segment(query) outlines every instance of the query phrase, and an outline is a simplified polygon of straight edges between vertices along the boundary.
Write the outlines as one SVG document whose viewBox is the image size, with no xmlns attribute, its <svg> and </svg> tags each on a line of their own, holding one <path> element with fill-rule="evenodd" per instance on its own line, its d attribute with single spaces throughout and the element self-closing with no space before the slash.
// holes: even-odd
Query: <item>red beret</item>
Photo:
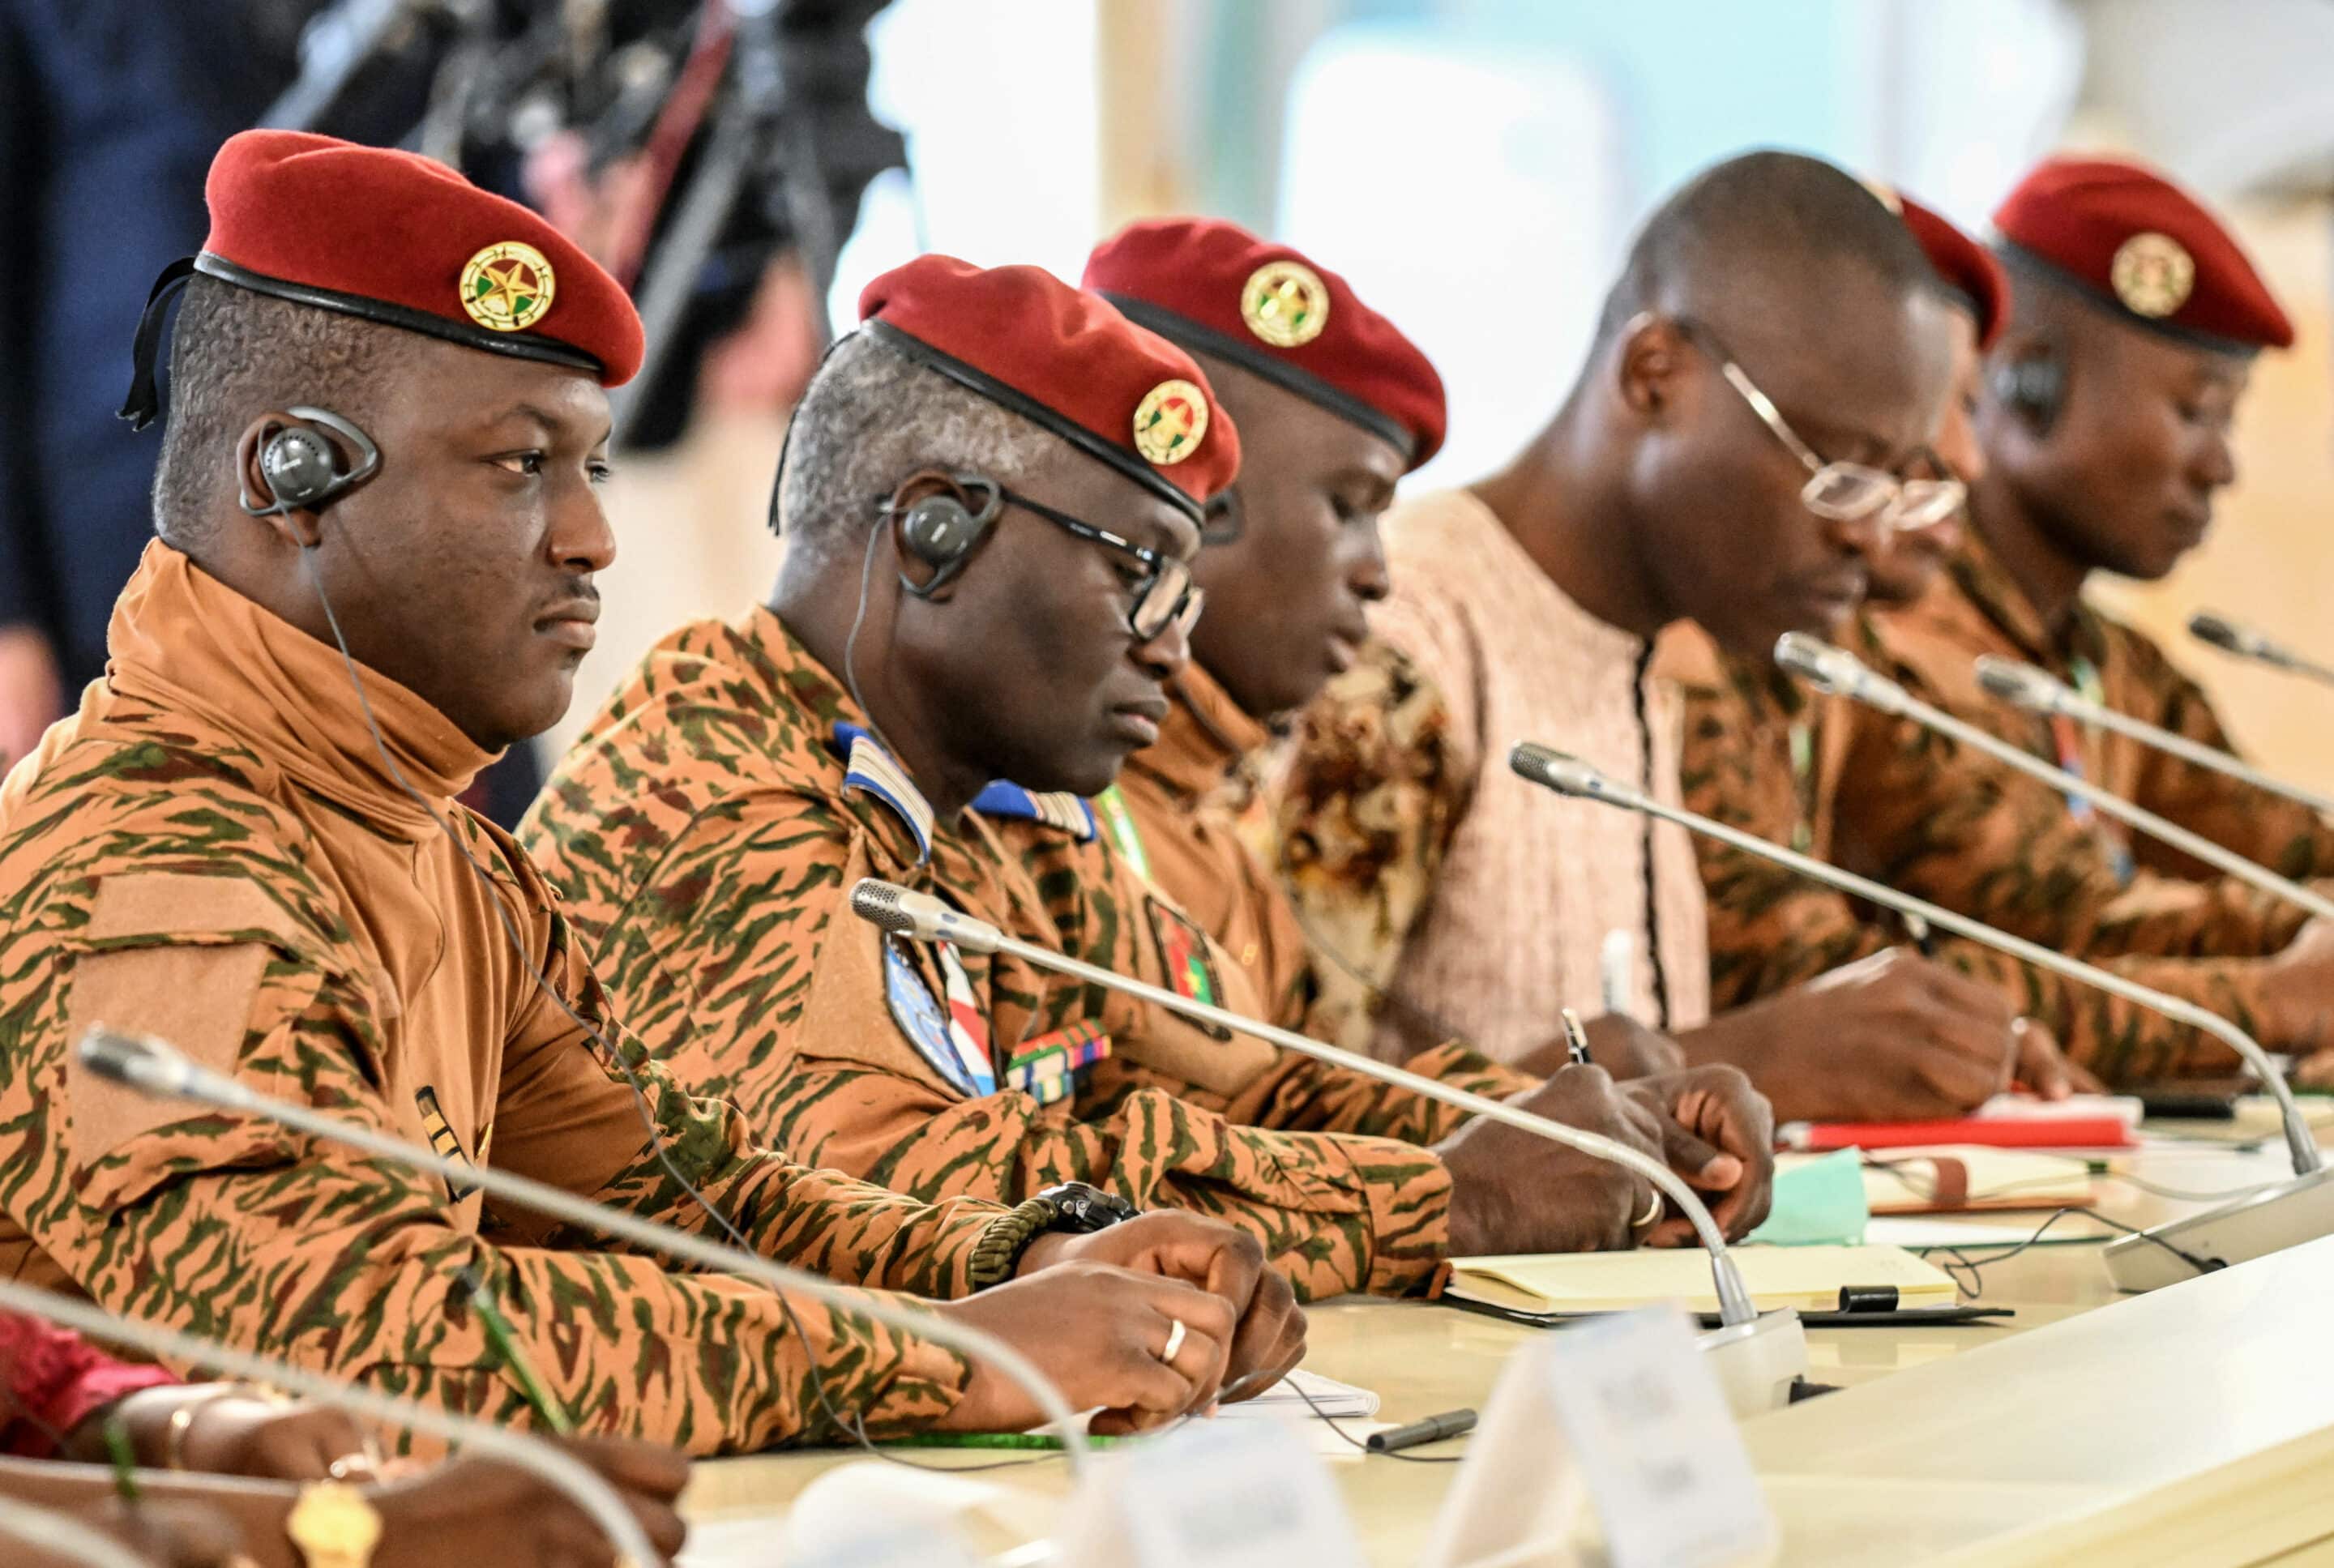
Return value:
<svg viewBox="0 0 2334 1568">
<path fill-rule="evenodd" d="M 984 269 L 947 255 L 926 255 L 875 278 L 858 302 L 865 328 L 911 358 L 1054 433 L 1199 519 L 1201 504 L 1231 485 L 1240 460 L 1238 433 L 1196 363 L 1176 345 L 1131 322 L 1103 300 L 1063 283 L 1043 269 L 1027 265 Z"/>
<path fill-rule="evenodd" d="M 1898 192 L 1895 207 L 1943 280 L 1966 303 L 1977 324 L 1979 349 L 1990 349 L 2003 323 L 2009 297 L 2007 278 L 2001 265 L 1989 251 L 1943 216 Z"/>
<path fill-rule="evenodd" d="M 1413 469 L 1431 459 L 1444 439 L 1447 409 L 1442 381 L 1424 354 L 1384 317 L 1360 302 L 1343 276 L 1318 266 L 1292 247 L 1266 242 L 1233 223 L 1215 219 L 1173 218 L 1135 222 L 1095 249 L 1081 281 L 1133 319 L 1193 351 L 1216 355 L 1352 420 L 1396 447 Z"/>
<path fill-rule="evenodd" d="M 2237 243 L 2203 206 L 2164 177 L 2127 161 L 2056 157 L 2040 164 L 2013 189 L 1993 216 L 2010 259 L 2040 265 L 2075 282 L 2112 307 L 2127 321 L 2223 352 L 2249 353 L 2263 346 L 2288 348 L 2294 338 L 2291 322 Z"/>
<path fill-rule="evenodd" d="M 420 156 L 299 131 L 264 130 L 233 135 L 215 157 L 206 186 L 212 225 L 200 255 L 165 270 L 138 334 L 139 381 L 123 413 L 142 425 L 154 409 L 151 367 L 163 300 L 188 271 L 280 298 L 413 331 L 482 350 L 576 368 L 612 388 L 631 379 L 641 364 L 644 340 L 640 318 L 623 287 L 545 219 L 517 203 L 480 189 L 451 168 Z"/>
</svg>

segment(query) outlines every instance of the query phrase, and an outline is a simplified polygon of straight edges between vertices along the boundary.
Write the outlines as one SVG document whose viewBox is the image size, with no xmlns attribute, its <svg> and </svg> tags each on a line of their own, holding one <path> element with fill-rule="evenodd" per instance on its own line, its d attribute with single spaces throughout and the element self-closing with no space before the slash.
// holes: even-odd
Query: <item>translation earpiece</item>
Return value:
<svg viewBox="0 0 2334 1568">
<path fill-rule="evenodd" d="M 242 487 L 241 505 L 252 516 L 281 515 L 298 510 L 315 511 L 371 478 L 381 466 L 379 447 L 352 422 L 324 409 L 294 405 L 286 411 L 307 424 L 287 424 L 265 437 L 257 464 L 270 497 L 265 504 L 253 495 L 247 484 Z M 345 469 L 339 466 L 335 447 L 323 430 L 340 438 L 354 454 L 354 463 Z"/>
<path fill-rule="evenodd" d="M 899 524 L 903 548 L 915 559 L 932 569 L 932 575 L 921 583 L 902 573 L 902 587 L 917 597 L 929 598 L 960 573 L 1001 510 L 1001 487 L 983 476 L 931 471 L 912 476 L 894 492 L 893 499 L 882 508 L 881 515 Z M 940 480 L 948 487 L 921 495 L 902 505 L 897 496 L 921 483 Z"/>
<path fill-rule="evenodd" d="M 1990 374 L 1990 390 L 1996 399 L 2023 422 L 2037 438 L 2047 435 L 2059 414 L 2065 392 L 2064 363 L 2056 348 L 2039 344 L 2013 358 L 2000 362 Z"/>
</svg>

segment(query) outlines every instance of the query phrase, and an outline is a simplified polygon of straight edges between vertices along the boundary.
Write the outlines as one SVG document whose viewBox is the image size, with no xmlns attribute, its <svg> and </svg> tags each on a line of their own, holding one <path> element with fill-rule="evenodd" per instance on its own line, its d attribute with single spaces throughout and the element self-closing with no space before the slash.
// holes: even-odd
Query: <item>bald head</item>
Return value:
<svg viewBox="0 0 2334 1568">
<path fill-rule="evenodd" d="M 1609 342 L 1640 312 L 1686 313 L 1713 326 L 1744 349 L 1766 337 L 1819 330 L 1836 312 L 1841 287 L 1894 297 L 1939 291 L 1939 280 L 1902 219 L 1859 181 L 1820 159 L 1763 149 L 1726 160 L 1694 177 L 1660 206 L 1642 227 L 1604 308 L 1599 343 Z"/>
<path fill-rule="evenodd" d="M 1598 342 L 1558 424 L 1577 459 L 1589 469 L 1614 601 L 1630 603 L 1639 630 L 1690 617 L 1738 653 L 1762 653 L 1784 630 L 1833 635 L 1861 597 L 1880 531 L 1876 514 L 1852 519 L 1816 516 L 1801 499 L 1814 465 L 1851 464 L 1898 476 L 1928 475 L 1952 368 L 1951 307 L 1940 279 L 1899 216 L 1843 170 L 1800 155 L 1764 150 L 1731 159 L 1697 176 L 1660 206 L 1643 228 L 1606 302 Z"/>
</svg>

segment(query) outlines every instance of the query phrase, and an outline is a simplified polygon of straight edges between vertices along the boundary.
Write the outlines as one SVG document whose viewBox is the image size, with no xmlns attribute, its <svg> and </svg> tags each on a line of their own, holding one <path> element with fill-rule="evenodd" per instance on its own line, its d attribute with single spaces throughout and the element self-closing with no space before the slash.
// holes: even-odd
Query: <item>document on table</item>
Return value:
<svg viewBox="0 0 2334 1568">
<path fill-rule="evenodd" d="M 1254 1399 L 1220 1407 L 1217 1419 L 1253 1419 L 1288 1415 L 1307 1419 L 1317 1415 L 1340 1419 L 1374 1418 L 1381 1405 L 1378 1394 L 1300 1368 Z"/>
<path fill-rule="evenodd" d="M 1709 1255 L 1697 1248 L 1454 1258 L 1448 1295 L 1533 1314 L 1612 1312 L 1673 1301 L 1700 1313 L 1717 1310 Z M 1954 1305 L 1956 1286 L 1945 1273 L 1902 1248 L 1876 1246 L 1737 1246 L 1730 1251 L 1759 1310 L 1836 1310 L 1843 1287 L 1895 1287 L 1900 1307 Z"/>
</svg>

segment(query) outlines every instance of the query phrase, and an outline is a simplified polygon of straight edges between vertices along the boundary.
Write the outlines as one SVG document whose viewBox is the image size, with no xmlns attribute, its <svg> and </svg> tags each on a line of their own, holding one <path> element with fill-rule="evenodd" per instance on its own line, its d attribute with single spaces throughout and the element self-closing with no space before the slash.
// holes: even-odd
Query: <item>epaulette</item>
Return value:
<svg viewBox="0 0 2334 1568">
<path fill-rule="evenodd" d="M 989 783 L 972 801 L 970 809 L 990 819 L 1034 821 L 1070 835 L 1080 843 L 1092 842 L 1097 834 L 1097 821 L 1090 802 L 1069 792 L 1037 793 L 1003 780 Z"/>
<path fill-rule="evenodd" d="M 845 791 L 858 790 L 882 802 L 906 824 L 917 842 L 919 865 L 930 859 L 934 819 L 933 810 L 896 760 L 872 734 L 861 726 L 839 722 L 834 727 L 834 745 L 846 761 Z"/>
</svg>

